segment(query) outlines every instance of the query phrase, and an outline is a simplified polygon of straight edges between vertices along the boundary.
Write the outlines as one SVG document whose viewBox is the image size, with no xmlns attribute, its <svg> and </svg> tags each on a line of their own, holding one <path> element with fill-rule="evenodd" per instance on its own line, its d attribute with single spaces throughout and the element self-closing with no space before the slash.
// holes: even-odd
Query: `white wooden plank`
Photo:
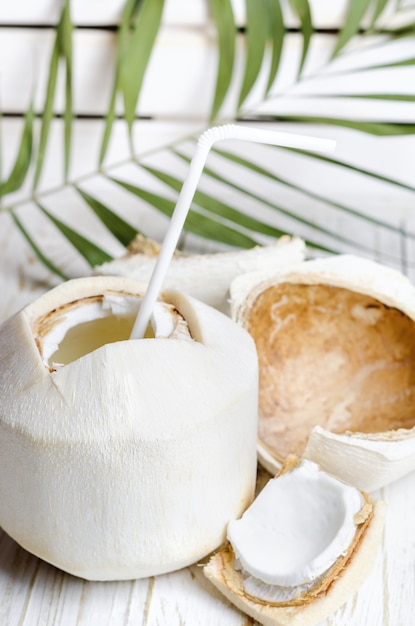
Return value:
<svg viewBox="0 0 415 626">
<path fill-rule="evenodd" d="M 35 3 L 29 0 L 17 0 L 13 3 L 0 3 L 0 24 L 25 25 L 51 25 L 56 24 L 59 18 L 62 4 L 60 0 L 39 0 Z M 71 15 L 73 23 L 78 26 L 90 25 L 95 26 L 112 26 L 118 24 L 126 0 L 89 0 L 85 2 L 81 0 L 71 0 Z M 205 0 L 166 0 L 164 12 L 164 23 L 199 25 L 205 22 L 207 15 L 207 5 Z"/>
<path fill-rule="evenodd" d="M 164 36 L 155 50 L 150 75 L 157 72 L 157 79 L 151 78 L 148 89 L 156 93 L 155 110 L 148 101 L 149 97 L 144 95 L 143 114 L 160 115 L 163 108 L 165 115 L 177 115 L 178 106 L 173 103 L 178 97 L 182 104 L 194 92 L 192 101 L 187 104 L 187 110 L 181 113 L 198 110 L 194 99 L 198 97 L 198 90 L 206 83 L 199 71 L 210 63 L 212 72 L 214 64 L 205 58 L 210 54 L 205 45 L 200 45 L 203 40 L 200 35 L 187 34 L 183 39 L 180 32 Z M 48 74 L 49 60 L 53 39 L 53 32 L 48 30 L 35 30 L 7 29 L 2 35 L 0 42 L 0 61 L 2 106 L 3 110 L 21 112 L 27 109 L 34 84 L 27 77 L 35 77 L 36 88 L 35 93 L 36 110 L 42 111 Z M 108 106 L 113 81 L 115 33 L 88 30 L 76 32 L 74 36 L 74 102 L 75 112 L 82 114 L 104 114 Z M 55 110 L 61 112 L 63 108 L 63 84 L 60 80 L 56 101 Z M 200 77 L 195 86 L 189 78 L 189 71 L 194 78 L 199 73 Z M 208 91 L 205 87 L 204 94 L 208 100 Z M 192 55 L 187 53 L 192 47 Z"/>
<path fill-rule="evenodd" d="M 344 23 L 348 8 L 348 0 L 337 0 L 334 2 L 331 0 L 309 0 L 309 3 L 314 29 L 340 29 Z M 413 19 L 414 13 L 414 8 L 410 0 L 406 0 L 402 5 L 401 10 L 397 11 L 396 2 L 389 0 L 381 17 L 377 25 L 390 28 L 402 25 Z M 289 28 L 299 28 L 299 20 L 288 0 L 281 0 L 281 6 L 284 18 L 285 25 Z M 232 2 L 238 25 L 244 25 L 246 22 L 244 1 L 239 0 L 233 0 Z M 371 22 L 372 12 L 373 8 L 371 7 L 361 24 L 368 26 Z"/>
<path fill-rule="evenodd" d="M 400 481 L 398 489 L 391 486 L 385 488 L 383 496 L 388 504 L 387 521 L 385 529 L 385 543 L 389 548 L 385 554 L 384 563 L 384 580 L 385 590 L 388 595 L 388 611 L 386 615 L 391 624 L 410 624 L 415 612 L 415 569 L 414 565 L 415 543 L 413 532 L 413 527 L 415 516 L 415 505 L 412 495 L 415 475 L 413 473 Z M 400 586 L 396 584 L 397 576 L 402 577 Z"/>
<path fill-rule="evenodd" d="M 206 626 L 216 624 L 220 624 L 224 626 L 247 626 L 246 617 L 237 610 L 231 606 L 212 590 L 210 584 L 204 581 L 204 577 L 197 574 L 197 565 L 195 567 L 155 578 L 151 595 L 148 602 L 145 626 L 160 626 L 165 623 L 170 626 L 195 625 Z"/>
<path fill-rule="evenodd" d="M 55 24 L 59 18 L 61 4 L 59 0 L 16 0 L 12 3 L 0 3 L 0 24 L 26 25 L 33 24 Z M 79 26 L 90 25 L 103 26 L 114 25 L 118 23 L 125 0 L 89 0 L 85 2 L 81 0 L 71 0 L 71 11 L 74 24 Z M 199 27 L 204 24 L 209 17 L 209 9 L 207 0 L 166 0 L 163 18 L 164 23 L 170 25 L 186 25 L 194 27 Z M 319 29 L 332 28 L 339 28 L 344 20 L 347 8 L 347 0 L 310 0 L 310 4 L 314 27 Z M 395 0 L 389 0 L 383 19 L 381 23 L 390 27 L 404 23 L 411 18 L 411 0 L 402 3 L 402 10 L 397 14 Z M 299 22 L 292 10 L 288 0 L 281 1 L 285 22 L 288 28 L 299 27 Z M 245 7 L 244 0 L 232 0 L 237 25 L 242 27 L 245 23 Z"/>
<path fill-rule="evenodd" d="M 148 626 L 157 626 L 164 624 L 192 626 L 196 623 L 201 626 L 219 623 L 225 626 L 246 626 L 252 622 L 231 606 L 204 579 L 198 566 L 152 579 L 109 583 L 85 582 L 62 572 L 30 555 L 0 531 L 0 616 L 4 624 L 20 623 L 25 626 L 44 624 L 51 626 L 83 626 L 87 624 L 122 626 L 138 623 Z M 384 490 L 382 496 L 388 505 L 384 545 L 378 556 L 371 575 L 358 592 L 347 604 L 323 622 L 320 626 L 359 626 L 363 624 L 386 624 L 390 626 L 409 624 L 414 611 L 413 580 L 413 544 L 412 531 L 414 520 L 413 476 L 409 476 Z"/>
<path fill-rule="evenodd" d="M 10 624 L 17 623 L 21 615 L 24 615 L 30 600 L 30 583 L 35 577 L 40 563 L 33 557 L 22 550 L 18 549 L 17 545 L 0 529 L 0 558 L 2 566 L 0 570 L 0 615 L 1 623 L 6 625 Z M 16 296 L 16 286 L 13 291 Z"/>
<path fill-rule="evenodd" d="M 187 118 L 208 117 L 216 72 L 213 38 L 207 34 L 179 29 L 169 29 L 162 32 L 153 53 L 143 88 L 139 110 L 142 115 Z M 49 69 L 49 60 L 53 42 L 53 32 L 49 30 L 13 29 L 4 30 L 0 39 L 0 82 L 2 110 L 10 112 L 24 112 L 27 108 L 35 85 L 35 108 L 42 112 Z M 113 82 L 115 33 L 103 31 L 83 30 L 74 33 L 74 84 L 73 95 L 75 113 L 87 115 L 104 115 L 108 107 Z M 55 103 L 55 112 L 62 112 L 64 105 L 64 90 L 63 75 L 61 72 Z"/>
<path fill-rule="evenodd" d="M 217 52 L 214 33 L 209 30 L 192 31 L 181 28 L 165 28 L 161 32 L 151 58 L 137 110 L 140 115 L 168 119 L 208 119 L 215 86 Z M 361 68 L 375 63 L 394 62 L 410 58 L 414 52 L 412 39 L 404 39 L 356 53 L 351 52 L 329 66 L 325 67 L 335 41 L 335 36 L 316 34 L 313 39 L 305 70 L 305 78 L 297 84 L 297 76 L 301 53 L 301 37 L 294 33 L 286 36 L 279 75 L 271 94 L 301 95 L 388 92 L 413 94 L 413 66 L 362 72 Z M 49 69 L 49 58 L 54 34 L 49 30 L 14 28 L 3 31 L 0 40 L 0 72 L 1 106 L 3 111 L 22 113 L 27 110 L 34 86 L 36 111 L 42 112 Z M 113 81 L 115 34 L 111 32 L 88 30 L 74 32 L 74 77 L 73 96 L 75 113 L 85 115 L 104 115 L 107 111 Z M 222 118 L 234 117 L 243 70 L 244 56 L 244 37 L 239 35 L 234 80 L 221 112 Z M 410 103 L 372 102 L 371 106 L 388 119 L 409 116 Z M 254 89 L 244 105 L 244 111 L 251 111 L 264 99 L 268 62 L 266 61 Z M 64 78 L 61 73 L 56 96 L 55 111 L 62 112 L 64 107 Z M 325 112 L 335 114 L 338 102 L 333 99 L 325 101 Z M 299 100 L 296 105 L 306 114 L 311 106 L 311 101 Z M 356 106 L 368 118 L 362 102 L 347 102 L 347 106 Z M 262 110 L 268 111 L 272 105 L 265 103 Z M 372 38 L 369 43 L 379 41 Z"/>
</svg>

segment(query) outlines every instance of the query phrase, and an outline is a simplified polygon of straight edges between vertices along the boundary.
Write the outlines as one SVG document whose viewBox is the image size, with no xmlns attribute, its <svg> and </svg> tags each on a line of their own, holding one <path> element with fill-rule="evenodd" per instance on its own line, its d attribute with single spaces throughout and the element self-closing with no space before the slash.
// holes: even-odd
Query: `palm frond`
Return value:
<svg viewBox="0 0 415 626">
<path fill-rule="evenodd" d="M 99 166 L 101 166 L 105 158 L 107 151 L 111 135 L 116 114 L 117 97 L 121 91 L 120 75 L 123 62 L 128 53 L 128 41 L 130 22 L 134 9 L 135 4 L 134 0 L 127 0 L 123 9 L 119 26 L 116 52 L 115 67 L 112 90 L 110 100 L 105 118 L 105 125 L 101 145 L 99 159 Z"/>
<path fill-rule="evenodd" d="M 39 209 L 50 221 L 67 240 L 84 258 L 91 267 L 102 264 L 112 259 L 112 257 L 102 249 L 88 239 L 56 217 L 41 204 L 37 201 L 36 204 Z"/>
<path fill-rule="evenodd" d="M 51 123 L 54 116 L 54 111 L 53 111 L 60 59 L 64 61 L 66 73 L 65 94 L 65 107 L 64 118 L 65 122 L 64 143 L 65 179 L 69 169 L 73 109 L 72 102 L 72 25 L 70 15 L 70 4 L 69 0 L 65 0 L 58 26 L 57 26 L 55 38 L 50 60 L 48 81 L 44 106 L 42 117 L 42 122 L 33 183 L 33 188 L 36 189 L 38 185 L 43 166 L 45 154 Z"/>
<path fill-rule="evenodd" d="M 265 0 L 267 11 L 267 19 L 269 31 L 268 36 L 272 51 L 267 85 L 265 94 L 267 95 L 270 91 L 276 79 L 280 65 L 285 33 L 285 29 L 281 7 L 281 6 L 278 0 Z"/>
<path fill-rule="evenodd" d="M 37 244 L 36 242 L 25 227 L 15 211 L 11 211 L 11 216 L 14 222 L 36 256 L 44 266 L 48 268 L 51 272 L 63 280 L 67 280 L 68 276 L 63 273 L 50 259 Z"/>
<path fill-rule="evenodd" d="M 375 0 L 375 3 L 372 18 L 370 24 L 368 28 L 369 31 L 374 30 L 379 19 L 382 15 L 388 3 L 388 0 Z"/>
<path fill-rule="evenodd" d="M 285 186 L 301 193 L 306 197 L 315 199 L 361 221 L 373 226 L 381 227 L 392 232 L 400 233 L 401 229 L 388 222 L 363 213 L 332 199 L 327 196 L 307 188 L 299 183 L 277 175 L 269 169 L 259 165 L 252 161 L 231 152 L 216 148 L 213 150 L 224 158 L 239 164 L 244 168 L 252 171 L 264 178 L 270 179 Z M 285 150 L 305 155 L 309 158 L 314 158 L 323 162 L 347 169 L 363 175 L 415 193 L 415 187 L 406 185 L 399 181 L 376 173 L 324 155 L 292 148 L 279 148 L 276 150 Z M 353 241 L 342 239 L 338 233 L 319 227 L 311 222 L 301 220 L 308 225 L 313 225 L 315 229 L 325 233 L 353 245 Z M 216 172 L 205 169 L 212 176 L 225 182 L 225 179 Z M 408 238 L 415 240 L 415 235 L 408 234 Z M 244 194 L 250 193 L 247 189 L 243 189 Z"/>
<path fill-rule="evenodd" d="M 371 3 L 371 0 L 350 0 L 348 7 L 348 11 L 342 28 L 338 37 L 332 53 L 333 60 L 340 52 L 349 42 L 358 31 L 362 21 L 366 14 Z"/>
<path fill-rule="evenodd" d="M 73 106 L 72 95 L 72 34 L 73 28 L 70 15 L 70 1 L 66 0 L 63 8 L 61 21 L 58 26 L 57 38 L 60 50 L 59 51 L 65 63 L 65 98 L 64 121 L 64 171 L 65 181 L 67 180 L 69 171 L 72 137 Z"/>
<path fill-rule="evenodd" d="M 99 160 L 99 165 L 102 165 L 106 155 L 116 114 L 117 97 L 122 96 L 124 107 L 124 118 L 127 124 L 132 153 L 133 153 L 132 138 L 132 128 L 136 115 L 138 102 L 144 78 L 155 42 L 160 27 L 164 5 L 164 0 L 127 0 L 124 6 L 118 32 L 115 71 L 112 89 L 101 146 Z"/>
<path fill-rule="evenodd" d="M 256 240 L 243 232 L 241 228 L 237 227 L 235 228 L 231 227 L 215 216 L 210 215 L 206 212 L 199 211 L 195 209 L 190 209 L 186 219 L 185 229 L 190 232 L 209 239 L 232 246 L 244 248 L 249 248 L 259 244 Z M 112 177 L 111 180 L 125 189 L 143 200 L 153 207 L 165 214 L 166 216 L 171 217 L 175 206 L 175 201 L 144 188 Z"/>
<path fill-rule="evenodd" d="M 244 73 L 238 100 L 238 109 L 241 108 L 257 79 L 261 69 L 264 57 L 267 34 L 267 17 L 266 6 L 264 0 L 246 0 L 247 23 L 246 44 L 246 53 Z"/>
<path fill-rule="evenodd" d="M 254 233 L 260 233 L 267 236 L 276 238 L 281 236 L 286 233 L 271 225 L 243 213 L 239 210 L 229 204 L 222 201 L 210 194 L 197 190 L 195 193 L 193 202 L 196 207 L 202 208 L 205 212 L 227 221 Z M 179 193 L 182 186 L 182 181 L 178 178 L 164 171 L 149 166 L 143 165 L 142 167 L 158 179 Z M 208 171 L 205 166 L 205 173 Z M 179 155 L 181 153 L 175 152 Z"/>
<path fill-rule="evenodd" d="M 393 123 L 387 122 L 374 122 L 363 120 L 359 120 L 331 117 L 304 115 L 289 115 L 279 114 L 274 116 L 267 115 L 266 120 L 282 121 L 320 125 L 330 125 L 342 127 L 378 136 L 387 136 L 410 135 L 415 134 L 415 124 L 402 122 Z"/>
<path fill-rule="evenodd" d="M 303 37 L 303 45 L 301 59 L 298 72 L 298 76 L 301 76 L 302 71 L 306 60 L 310 45 L 311 37 L 313 33 L 313 26 L 310 8 L 308 0 L 289 0 L 289 3 L 299 19 L 300 23 L 300 27 Z"/>
<path fill-rule="evenodd" d="M 125 117 L 131 138 L 133 123 L 135 119 L 138 100 L 143 82 L 144 77 L 160 25 L 165 0 L 142 0 L 137 11 L 132 20 L 132 30 L 130 34 L 128 46 L 120 68 L 120 84 L 123 95 Z"/>
<path fill-rule="evenodd" d="M 209 0 L 210 12 L 216 27 L 217 37 L 217 45 L 218 63 L 216 84 L 211 111 L 211 120 L 214 120 L 218 114 L 230 87 L 231 82 L 233 75 L 235 54 L 236 36 L 236 27 L 231 2 L 230 0 Z"/>
<path fill-rule="evenodd" d="M 77 185 L 76 190 L 102 223 L 105 225 L 108 230 L 123 246 L 127 247 L 138 233 L 140 232 L 132 226 L 126 221 L 120 217 L 117 213 L 109 208 L 97 199 L 92 196 Z"/>
<path fill-rule="evenodd" d="M 312 159 L 335 165 L 341 168 L 361 174 L 366 177 L 371 178 L 408 191 L 415 193 L 415 186 L 409 185 L 392 177 L 383 175 L 363 167 L 359 167 L 349 162 L 340 160 L 326 155 L 320 154 L 298 149 L 290 148 L 282 148 L 285 150 L 293 152 L 307 156 L 307 159 Z M 363 214 L 359 214 L 363 218 Z"/>
<path fill-rule="evenodd" d="M 379 254 L 376 236 L 386 234 L 396 242 L 390 251 L 382 252 L 382 258 L 393 265 L 404 257 L 408 269 L 413 265 L 411 258 L 403 253 L 406 244 L 415 238 L 397 219 L 382 218 L 353 205 L 346 199 L 335 198 L 325 191 L 318 191 L 279 170 L 282 161 L 259 157 L 234 150 L 214 148 L 185 224 L 186 232 L 221 245 L 248 248 L 287 233 L 302 236 L 310 247 L 323 252 L 352 251 L 371 256 Z M 301 52 L 295 85 L 308 85 L 307 93 L 295 91 L 292 85 L 286 88 L 287 94 L 297 97 L 411 103 L 415 98 L 411 90 L 415 60 L 408 52 L 400 58 L 388 53 L 395 41 L 415 36 L 414 24 L 376 31 L 386 7 L 386 0 L 349 0 L 345 21 L 335 40 L 331 59 L 311 75 L 305 66 L 313 46 L 313 25 L 309 0 L 288 0 L 298 21 L 301 38 Z M 165 146 L 148 158 L 130 158 L 137 176 L 131 180 L 114 173 L 110 167 L 103 167 L 119 104 L 124 103 L 124 116 L 132 144 L 132 131 L 144 79 L 157 38 L 163 14 L 164 0 L 126 0 L 118 30 L 115 70 L 97 167 L 107 182 L 161 215 L 170 217 L 185 176 L 177 161 L 188 163 L 198 138 L 186 138 L 172 146 Z M 288 37 L 280 0 L 245 0 L 246 24 L 238 37 L 246 37 L 246 52 L 236 107 L 241 109 L 261 79 L 265 77 L 263 102 L 241 116 L 241 120 L 266 121 L 282 128 L 288 123 L 299 132 L 305 124 L 317 134 L 320 128 L 335 137 L 337 128 L 360 132 L 377 139 L 410 136 L 415 133 L 415 119 L 405 122 L 393 115 L 383 120 L 369 114 L 367 119 L 327 114 L 322 109 L 319 114 L 282 112 L 278 105 L 285 92 L 273 93 L 273 86 L 279 78 Z M 72 28 L 69 11 L 69 0 L 65 1 L 50 60 L 49 75 L 33 184 L 37 189 L 43 166 L 53 112 L 59 65 L 64 65 L 66 72 L 64 123 L 64 162 L 67 176 L 71 154 L 72 100 Z M 209 0 L 210 13 L 217 33 L 217 77 L 211 105 L 211 120 L 218 116 L 236 78 L 235 58 L 237 31 L 231 0 Z M 414 197 L 415 187 L 361 163 L 307 152 L 285 149 L 300 173 L 309 165 L 323 181 L 327 167 L 334 168 L 337 176 L 355 175 Z M 134 226 L 135 219 L 123 218 L 109 200 L 103 202 L 85 189 L 82 182 L 73 185 L 75 202 L 79 202 L 83 211 L 91 212 L 103 228 L 125 247 L 141 229 Z M 49 210 L 40 202 L 36 205 L 57 235 L 92 267 L 110 259 L 112 255 L 87 236 L 71 220 L 71 215 Z M 31 106 L 27 113 L 16 159 L 9 175 L 0 185 L 0 196 L 19 189 L 28 173 L 32 155 L 34 112 Z M 313 81 L 357 75 L 363 72 L 379 72 L 378 89 L 357 91 L 352 88 L 338 92 L 313 87 Z M 30 205 L 17 213 L 15 205 L 8 207 L 16 226 L 43 264 L 57 275 L 64 278 L 55 259 L 32 234 L 22 217 Z M 382 81 L 382 72 L 395 68 L 408 73 L 407 89 L 388 93 Z M 357 238 L 340 226 L 346 219 L 355 229 L 372 227 L 376 237 Z M 372 32 L 381 32 L 382 37 L 355 48 L 350 45 L 356 34 L 363 39 Z M 385 57 L 362 56 L 371 49 L 385 51 Z M 169 168 L 163 164 L 166 154 L 175 159 Z"/>
<path fill-rule="evenodd" d="M 6 180 L 0 182 L 0 198 L 19 189 L 25 180 L 30 167 L 32 157 L 33 145 L 33 134 L 34 112 L 33 103 L 31 103 L 28 110 L 25 115 L 24 127 L 21 136 L 18 152 L 12 169 Z"/>
</svg>

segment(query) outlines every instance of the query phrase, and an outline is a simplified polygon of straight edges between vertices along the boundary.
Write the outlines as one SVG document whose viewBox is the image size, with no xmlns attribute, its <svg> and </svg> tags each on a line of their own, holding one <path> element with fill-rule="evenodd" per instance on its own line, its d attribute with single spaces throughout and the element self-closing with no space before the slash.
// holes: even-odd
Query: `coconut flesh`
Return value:
<svg viewBox="0 0 415 626">
<path fill-rule="evenodd" d="M 365 490 L 376 489 L 415 468 L 415 287 L 398 272 L 364 259 L 345 255 L 332 258 L 308 261 L 278 273 L 266 281 L 247 276 L 237 279 L 232 286 L 233 315 L 253 336 L 258 352 L 260 376 L 259 403 L 259 439 L 260 457 L 266 467 L 274 473 L 289 454 L 304 455 L 320 464 L 324 469 Z"/>
<path fill-rule="evenodd" d="M 276 604 L 289 604 L 300 598 L 304 600 L 316 587 L 316 594 L 321 592 L 321 586 L 335 574 L 329 572 L 339 560 L 347 561 L 350 556 L 359 526 L 367 522 L 373 507 L 357 489 L 340 481 L 324 472 L 314 463 L 307 460 L 297 460 L 297 464 L 270 480 L 253 503 L 239 519 L 231 521 L 228 526 L 227 536 L 234 553 L 236 570 L 241 570 L 244 590 L 248 595 Z"/>
<path fill-rule="evenodd" d="M 139 298 L 129 295 L 110 292 L 73 302 L 38 319 L 34 327 L 35 340 L 45 365 L 54 370 L 74 361 L 106 344 L 129 339 L 138 310 Z M 157 301 L 145 338 L 173 338 L 192 341 L 188 325 L 172 304 Z"/>
<path fill-rule="evenodd" d="M 202 303 L 177 292 L 165 295 L 155 309 L 152 324 L 145 339 L 128 340 L 145 285 L 123 278 L 95 277 L 68 281 L 38 299 L 0 326 L 1 369 L 0 374 L 0 526 L 27 550 L 66 571 L 88 579 L 101 580 L 138 578 L 174 570 L 196 561 L 224 542 L 228 520 L 241 514 L 253 498 L 256 477 L 257 381 L 257 362 L 254 344 L 248 334 L 225 316 Z"/>
</svg>

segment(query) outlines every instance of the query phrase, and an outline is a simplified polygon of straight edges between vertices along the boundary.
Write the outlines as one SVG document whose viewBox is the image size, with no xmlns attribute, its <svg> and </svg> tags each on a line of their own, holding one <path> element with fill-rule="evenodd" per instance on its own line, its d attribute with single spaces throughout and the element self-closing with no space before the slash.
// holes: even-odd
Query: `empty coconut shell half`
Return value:
<svg viewBox="0 0 415 626">
<path fill-rule="evenodd" d="M 415 288 L 408 279 L 396 271 L 365 259 L 347 255 L 333 257 L 304 262 L 277 273 L 265 280 L 252 274 L 235 279 L 231 289 L 232 317 L 249 331 L 255 340 L 259 361 L 259 460 L 274 474 L 289 454 L 301 455 L 318 463 L 324 470 L 365 491 L 373 491 L 415 469 Z"/>
</svg>

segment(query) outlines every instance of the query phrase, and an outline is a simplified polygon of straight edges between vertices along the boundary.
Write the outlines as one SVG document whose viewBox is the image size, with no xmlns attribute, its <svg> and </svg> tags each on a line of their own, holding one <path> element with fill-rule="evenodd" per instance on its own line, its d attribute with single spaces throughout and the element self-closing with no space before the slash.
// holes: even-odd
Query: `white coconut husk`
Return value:
<svg viewBox="0 0 415 626">
<path fill-rule="evenodd" d="M 257 390 L 257 360 L 252 338 L 227 317 L 212 308 L 178 292 L 163 295 L 163 299 L 172 309 L 172 332 L 149 339 L 127 340 L 133 321 L 130 306 L 137 306 L 146 286 L 122 277 L 94 277 L 68 281 L 46 294 L 0 326 L 2 412 L 0 418 L 0 526 L 27 550 L 73 575 L 96 580 L 137 578 L 175 570 L 196 561 L 223 542 L 228 520 L 242 512 L 253 498 L 256 470 Z M 123 341 L 115 337 L 83 355 L 82 341 L 92 342 L 101 324 L 83 313 L 88 304 L 101 315 L 119 319 L 123 332 Z M 49 349 L 56 337 L 65 345 L 64 363 L 54 363 L 53 349 Z M 78 334 L 79 354 L 70 340 L 59 339 L 59 329 L 62 325 Z M 83 331 L 82 319 L 93 326 Z M 42 353 L 47 344 L 50 357 Z"/>
</svg>

